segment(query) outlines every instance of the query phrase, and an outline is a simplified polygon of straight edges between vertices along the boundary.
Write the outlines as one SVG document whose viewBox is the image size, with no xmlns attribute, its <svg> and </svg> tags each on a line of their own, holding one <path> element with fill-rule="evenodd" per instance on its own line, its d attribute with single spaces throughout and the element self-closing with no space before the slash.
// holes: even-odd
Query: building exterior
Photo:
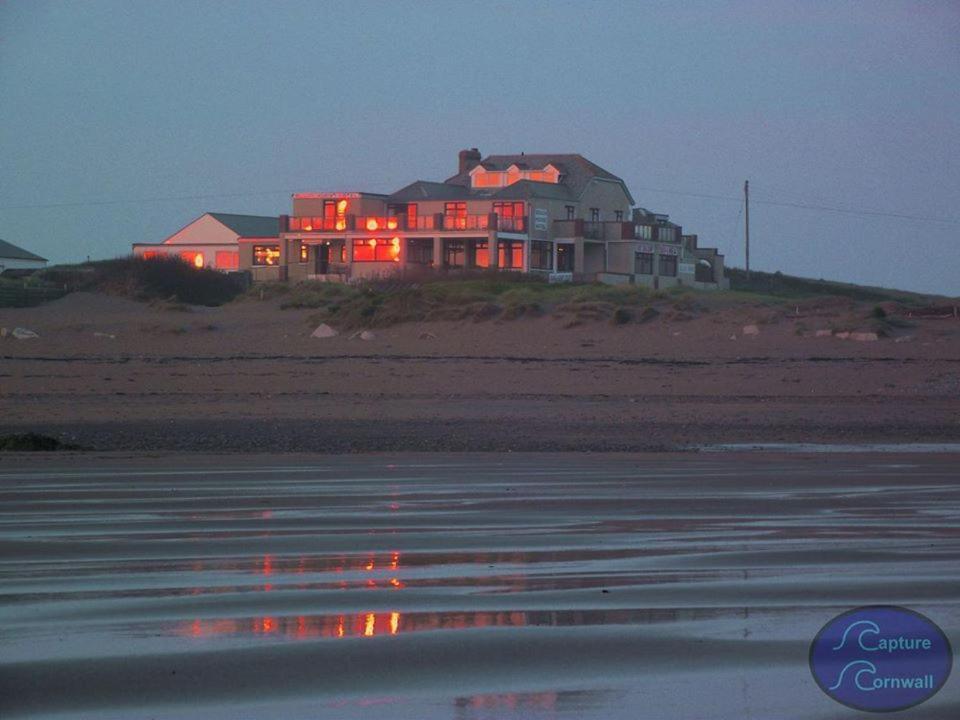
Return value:
<svg viewBox="0 0 960 720">
<path fill-rule="evenodd" d="M 417 180 L 389 195 L 355 191 L 293 194 L 291 214 L 276 218 L 208 213 L 158 245 L 134 244 L 134 252 L 146 256 L 173 252 L 199 267 L 248 271 L 254 282 L 319 280 L 343 282 L 398 274 L 413 275 L 424 272 L 493 269 L 542 274 L 552 281 L 599 281 L 665 287 L 683 285 L 707 288 L 724 287 L 723 258 L 715 249 L 697 247 L 697 235 L 687 235 L 667 217 L 637 207 L 624 181 L 578 154 L 491 155 L 484 158 L 476 148 L 460 151 L 456 174 L 441 182 Z"/>
<path fill-rule="evenodd" d="M 669 216 L 652 212 L 643 208 L 634 208 L 632 215 L 632 227 L 621 233 L 622 237 L 608 237 L 607 242 L 606 266 L 604 272 L 598 274 L 597 279 L 612 284 L 629 283 L 658 288 L 665 288 L 682 285 L 706 289 L 726 288 L 730 286 L 724 272 L 724 257 L 714 248 L 699 248 L 697 235 L 684 235 L 680 226 L 670 222 Z"/>
<path fill-rule="evenodd" d="M 224 271 L 237 271 L 240 267 L 240 241 L 276 243 L 278 239 L 278 217 L 244 215 L 220 213 L 205 213 L 160 243 L 138 243 L 133 245 L 133 253 L 144 258 L 163 256 L 178 256 L 198 268 L 206 267 Z"/>
<path fill-rule="evenodd" d="M 48 261 L 44 258 L 6 241 L 0 239 L 0 273 L 12 273 L 31 272 L 45 267 Z"/>
</svg>

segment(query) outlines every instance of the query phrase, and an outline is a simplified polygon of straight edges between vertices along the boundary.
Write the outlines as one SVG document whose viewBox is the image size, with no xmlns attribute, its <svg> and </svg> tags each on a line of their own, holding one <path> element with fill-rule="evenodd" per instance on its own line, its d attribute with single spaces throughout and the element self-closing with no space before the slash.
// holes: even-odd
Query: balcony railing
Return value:
<svg viewBox="0 0 960 720">
<path fill-rule="evenodd" d="M 350 229 L 350 221 L 353 216 L 343 216 L 339 218 L 329 218 L 313 216 L 292 216 L 288 218 L 287 230 L 290 232 L 318 232 L 341 231 Z"/>
<path fill-rule="evenodd" d="M 443 230 L 487 230 L 489 227 L 489 215 L 485 214 L 469 214 L 471 215 L 451 216 L 443 216 Z"/>
<path fill-rule="evenodd" d="M 527 223 L 526 222 L 527 218 L 523 216 L 505 217 L 507 216 L 498 216 L 497 223 L 497 228 L 499 231 L 520 233 L 526 232 Z"/>
<path fill-rule="evenodd" d="M 527 216 L 505 217 L 490 213 L 454 215 L 433 214 L 410 216 L 403 215 L 391 216 L 361 216 L 350 214 L 335 218 L 312 216 L 291 216 L 286 218 L 286 232 L 369 232 L 378 233 L 391 232 L 444 230 L 445 231 L 484 231 L 495 229 L 505 232 L 526 233 L 528 225 Z"/>
</svg>

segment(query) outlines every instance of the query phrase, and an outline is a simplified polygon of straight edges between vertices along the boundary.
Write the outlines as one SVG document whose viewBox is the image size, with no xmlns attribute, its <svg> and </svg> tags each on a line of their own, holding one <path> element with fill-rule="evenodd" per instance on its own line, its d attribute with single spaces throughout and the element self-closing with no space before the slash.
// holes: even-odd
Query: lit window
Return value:
<svg viewBox="0 0 960 720">
<path fill-rule="evenodd" d="M 274 266 L 279 264 L 280 256 L 279 244 L 273 244 L 271 245 L 253 245 L 253 251 L 252 264 L 255 266 Z"/>
<path fill-rule="evenodd" d="M 399 236 L 391 239 L 353 239 L 353 262 L 399 262 L 401 243 Z"/>
<path fill-rule="evenodd" d="M 301 243 L 300 246 L 299 257 L 300 263 L 306 263 L 309 258 L 309 245 Z"/>
<path fill-rule="evenodd" d="M 237 270 L 239 267 L 239 253 L 230 251 L 217 251 L 215 257 L 215 267 L 224 270 Z"/>
<path fill-rule="evenodd" d="M 523 241 L 506 241 L 502 240 L 499 242 L 498 263 L 500 268 L 507 269 L 522 269 L 524 260 L 523 255 Z"/>
</svg>

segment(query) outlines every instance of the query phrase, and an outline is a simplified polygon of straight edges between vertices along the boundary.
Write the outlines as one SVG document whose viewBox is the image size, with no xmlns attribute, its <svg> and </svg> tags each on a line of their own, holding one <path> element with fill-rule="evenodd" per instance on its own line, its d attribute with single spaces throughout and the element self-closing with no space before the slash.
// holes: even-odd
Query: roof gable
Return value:
<svg viewBox="0 0 960 720">
<path fill-rule="evenodd" d="M 218 213 L 210 212 L 209 215 L 241 237 L 277 237 L 279 233 L 279 221 L 277 216 L 264 216 Z"/>
<path fill-rule="evenodd" d="M 38 261 L 47 262 L 47 259 L 42 257 L 13 244 L 0 239 L 0 258 Z"/>
</svg>

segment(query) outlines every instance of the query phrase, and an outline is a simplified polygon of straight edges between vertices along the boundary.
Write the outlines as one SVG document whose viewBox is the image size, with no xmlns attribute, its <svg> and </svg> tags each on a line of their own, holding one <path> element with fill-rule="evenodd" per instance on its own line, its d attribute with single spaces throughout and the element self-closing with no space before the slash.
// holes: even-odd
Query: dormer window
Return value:
<svg viewBox="0 0 960 720">
<path fill-rule="evenodd" d="M 471 186 L 475 188 L 484 187 L 503 187 L 511 185 L 516 182 L 523 180 L 556 184 L 560 181 L 561 175 L 558 169 L 550 163 L 540 169 L 533 169 L 517 164 L 513 164 L 505 170 L 492 170 L 485 168 L 482 164 L 477 166 L 470 171 L 471 181 Z"/>
</svg>

